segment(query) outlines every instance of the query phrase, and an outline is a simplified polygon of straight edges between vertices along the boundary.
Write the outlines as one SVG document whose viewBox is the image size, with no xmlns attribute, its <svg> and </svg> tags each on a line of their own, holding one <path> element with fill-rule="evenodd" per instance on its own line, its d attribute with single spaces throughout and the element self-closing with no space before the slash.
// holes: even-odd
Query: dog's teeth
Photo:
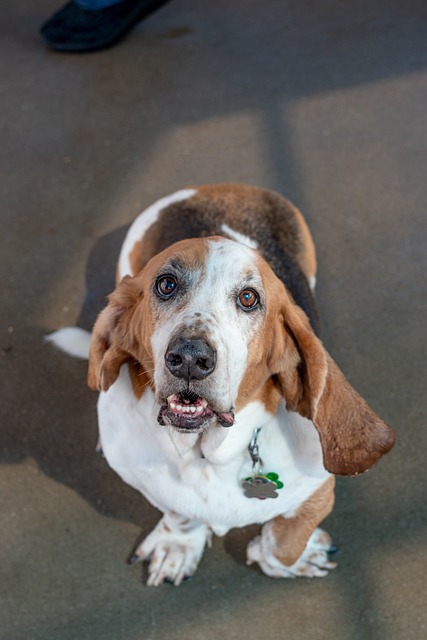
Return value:
<svg viewBox="0 0 427 640">
<path fill-rule="evenodd" d="M 168 397 L 168 405 L 170 410 L 182 415 L 189 414 L 195 414 L 199 415 L 203 413 L 209 405 L 207 400 L 203 398 L 197 398 L 197 403 L 193 404 L 189 401 L 185 400 L 185 401 L 178 402 L 178 398 L 177 395 L 172 395 Z"/>
</svg>

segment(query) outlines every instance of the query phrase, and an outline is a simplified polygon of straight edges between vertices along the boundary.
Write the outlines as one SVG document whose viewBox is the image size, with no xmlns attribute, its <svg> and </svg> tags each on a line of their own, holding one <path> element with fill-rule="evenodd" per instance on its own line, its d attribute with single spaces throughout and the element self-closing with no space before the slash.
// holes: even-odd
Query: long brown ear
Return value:
<svg viewBox="0 0 427 640">
<path fill-rule="evenodd" d="M 137 301 L 137 297 L 131 279 L 126 277 L 118 286 L 114 293 L 109 296 L 109 302 L 107 306 L 100 314 L 93 328 L 89 356 L 88 382 L 89 388 L 105 391 L 115 382 L 119 374 L 121 366 L 127 361 L 131 360 L 132 356 L 123 340 L 123 331 L 121 327 L 126 316 L 129 316 L 130 311 Z"/>
<path fill-rule="evenodd" d="M 305 315 L 292 301 L 288 300 L 284 314 L 286 337 L 282 370 L 278 374 L 281 389 L 289 410 L 296 411 L 313 422 L 319 434 L 322 448 L 325 468 L 332 473 L 338 475 L 356 475 L 370 468 L 378 459 L 392 448 L 395 438 L 393 431 L 373 412 L 349 383 L 313 332 Z"/>
</svg>

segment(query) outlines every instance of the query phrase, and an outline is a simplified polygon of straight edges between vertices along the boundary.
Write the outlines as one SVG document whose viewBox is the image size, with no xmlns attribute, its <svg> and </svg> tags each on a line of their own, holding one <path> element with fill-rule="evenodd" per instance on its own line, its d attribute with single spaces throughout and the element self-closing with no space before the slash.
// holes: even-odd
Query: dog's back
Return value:
<svg viewBox="0 0 427 640">
<path fill-rule="evenodd" d="M 186 189 L 161 199 L 142 213 L 131 226 L 121 252 L 118 276 L 120 280 L 125 275 L 136 275 L 154 255 L 180 240 L 213 236 L 224 236 L 255 249 L 261 254 L 285 285 L 295 301 L 306 313 L 314 330 L 318 332 L 318 316 L 313 296 L 313 291 L 316 279 L 316 256 L 314 244 L 308 227 L 300 211 L 288 200 L 277 193 L 248 185 L 225 183 Z"/>
</svg>

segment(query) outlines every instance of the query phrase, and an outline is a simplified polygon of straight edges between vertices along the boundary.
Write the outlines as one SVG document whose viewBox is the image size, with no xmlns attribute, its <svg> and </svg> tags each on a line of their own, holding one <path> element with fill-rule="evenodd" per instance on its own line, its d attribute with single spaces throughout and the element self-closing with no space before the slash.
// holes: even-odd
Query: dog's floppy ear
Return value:
<svg viewBox="0 0 427 640">
<path fill-rule="evenodd" d="M 132 278 L 126 276 L 109 297 L 109 302 L 107 306 L 99 315 L 92 332 L 89 357 L 88 384 L 90 388 L 105 391 L 115 382 L 119 374 L 121 366 L 127 361 L 131 360 L 132 356 L 129 350 L 129 335 L 127 335 L 126 328 L 129 324 L 131 315 L 136 303 L 142 294 L 136 288 Z"/>
<path fill-rule="evenodd" d="M 293 303 L 285 291 L 286 300 L 281 321 L 285 336 L 281 370 L 277 375 L 282 394 L 286 401 L 288 410 L 295 411 L 312 420 L 319 434 L 323 453 L 324 467 L 335 475 L 356 475 L 370 468 L 378 459 L 392 448 L 395 438 L 393 431 L 373 412 L 349 383 L 313 332 L 303 311 Z"/>
</svg>

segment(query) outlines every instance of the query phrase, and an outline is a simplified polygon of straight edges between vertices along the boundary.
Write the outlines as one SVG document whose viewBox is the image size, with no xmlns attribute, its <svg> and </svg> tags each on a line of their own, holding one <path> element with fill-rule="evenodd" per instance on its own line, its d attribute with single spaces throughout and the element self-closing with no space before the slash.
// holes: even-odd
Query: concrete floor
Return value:
<svg viewBox="0 0 427 640">
<path fill-rule="evenodd" d="M 1 2 L 0 49 L 1 85 L 1 255 L 0 362 L 1 415 L 0 514 L 0 640 L 213 640 L 219 638 L 250 640 L 418 640 L 427 638 L 426 588 L 427 561 L 426 402 L 427 5 L 424 0 L 330 0 L 241 0 L 174 0 L 149 19 L 113 50 L 87 55 L 61 55 L 45 50 L 36 29 L 59 5 L 53 0 Z M 362 478 L 338 480 L 337 506 L 325 525 L 341 548 L 336 571 L 324 579 L 275 581 L 244 565 L 244 548 L 254 530 L 234 531 L 208 550 L 193 581 L 179 587 L 146 588 L 140 566 L 127 567 L 126 559 L 137 539 L 154 525 L 159 514 L 119 480 L 95 452 L 97 433 L 95 412 L 96 396 L 85 387 L 85 363 L 69 359 L 43 343 L 43 335 L 60 326 L 80 323 L 89 327 L 110 286 L 115 257 L 126 225 L 151 201 L 186 185 L 219 181 L 242 181 L 276 189 L 294 200 L 306 214 L 318 247 L 320 269 L 317 289 L 325 343 L 355 387 L 397 432 L 398 443 L 392 454 Z M 88 278 L 89 292 L 81 311 Z"/>
</svg>

